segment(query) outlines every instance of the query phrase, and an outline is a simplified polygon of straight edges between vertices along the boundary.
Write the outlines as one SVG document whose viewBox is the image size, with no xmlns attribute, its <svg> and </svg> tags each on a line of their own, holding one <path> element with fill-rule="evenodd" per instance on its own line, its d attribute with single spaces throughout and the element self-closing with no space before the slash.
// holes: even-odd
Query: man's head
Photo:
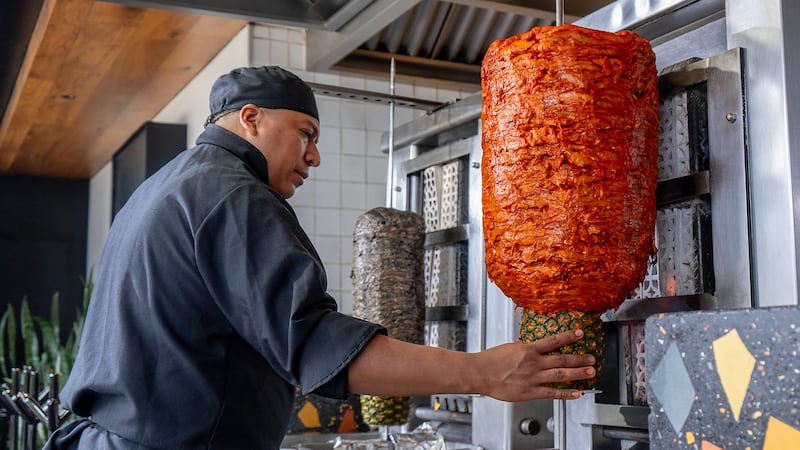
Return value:
<svg viewBox="0 0 800 450">
<path fill-rule="evenodd" d="M 294 74 L 276 66 L 239 68 L 219 77 L 212 87 L 210 95 L 210 114 L 205 124 L 214 123 L 237 134 L 259 149 L 267 160 L 268 174 L 268 184 L 284 198 L 289 198 L 308 175 L 308 168 L 319 166 L 320 156 L 316 145 L 319 134 L 319 117 L 313 92 L 309 86 Z"/>
</svg>

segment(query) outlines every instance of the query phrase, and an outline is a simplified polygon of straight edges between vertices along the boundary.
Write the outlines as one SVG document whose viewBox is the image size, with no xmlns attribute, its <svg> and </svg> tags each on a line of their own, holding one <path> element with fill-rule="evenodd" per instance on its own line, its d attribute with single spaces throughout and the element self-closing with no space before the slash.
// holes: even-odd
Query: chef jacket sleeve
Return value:
<svg viewBox="0 0 800 450">
<path fill-rule="evenodd" d="M 236 189 L 216 206 L 196 231 L 195 251 L 198 268 L 214 300 L 235 331 L 266 358 L 276 372 L 289 383 L 300 386 L 303 393 L 314 391 L 328 396 L 341 397 L 346 396 L 347 374 L 346 367 L 376 333 L 387 333 L 381 326 L 339 313 L 335 301 L 326 293 L 327 285 L 325 270 L 311 242 L 301 228 L 289 205 L 263 186 L 246 185 Z"/>
</svg>

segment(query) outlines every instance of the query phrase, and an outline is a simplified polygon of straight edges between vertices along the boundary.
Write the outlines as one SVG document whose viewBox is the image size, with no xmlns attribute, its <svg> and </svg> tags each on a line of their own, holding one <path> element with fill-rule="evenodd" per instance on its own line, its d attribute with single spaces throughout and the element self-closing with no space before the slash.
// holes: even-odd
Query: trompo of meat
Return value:
<svg viewBox="0 0 800 450">
<path fill-rule="evenodd" d="M 522 34 L 493 42 L 482 62 L 482 192 L 486 263 L 490 279 L 518 305 L 544 314 L 565 310 L 601 312 L 618 306 L 646 274 L 648 259 L 653 252 L 659 122 L 658 81 L 653 52 L 648 41 L 629 31 L 611 33 L 571 25 L 538 27 Z"/>
</svg>

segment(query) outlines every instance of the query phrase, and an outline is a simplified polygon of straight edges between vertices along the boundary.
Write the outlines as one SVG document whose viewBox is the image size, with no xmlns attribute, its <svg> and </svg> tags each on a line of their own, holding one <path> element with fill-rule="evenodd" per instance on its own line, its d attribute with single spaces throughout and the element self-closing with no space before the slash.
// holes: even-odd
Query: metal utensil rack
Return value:
<svg viewBox="0 0 800 450">
<path fill-rule="evenodd" d="M 8 441 L 11 450 L 32 450 L 42 448 L 39 439 L 39 429 L 43 426 L 49 435 L 69 419 L 71 412 L 62 408 L 58 398 L 59 390 L 59 375 L 54 373 L 47 374 L 47 386 L 42 388 L 41 375 L 31 367 L 25 365 L 22 369 L 18 368 L 12 369 L 12 376 L 11 385 L 3 382 L 0 394 L 0 410 L 8 420 Z"/>
</svg>

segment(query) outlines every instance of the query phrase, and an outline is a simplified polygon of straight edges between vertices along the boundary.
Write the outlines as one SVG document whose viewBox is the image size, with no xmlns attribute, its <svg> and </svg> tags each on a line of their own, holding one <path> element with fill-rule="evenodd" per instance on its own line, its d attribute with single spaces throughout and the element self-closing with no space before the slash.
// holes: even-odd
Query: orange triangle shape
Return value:
<svg viewBox="0 0 800 450">
<path fill-rule="evenodd" d="M 355 421 L 355 414 L 352 409 L 348 409 L 344 414 L 338 430 L 339 433 L 348 433 L 357 431 L 357 427 Z"/>
<path fill-rule="evenodd" d="M 789 425 L 773 417 L 769 417 L 764 442 L 763 450 L 800 450 L 800 430 L 796 429 Z"/>
</svg>

